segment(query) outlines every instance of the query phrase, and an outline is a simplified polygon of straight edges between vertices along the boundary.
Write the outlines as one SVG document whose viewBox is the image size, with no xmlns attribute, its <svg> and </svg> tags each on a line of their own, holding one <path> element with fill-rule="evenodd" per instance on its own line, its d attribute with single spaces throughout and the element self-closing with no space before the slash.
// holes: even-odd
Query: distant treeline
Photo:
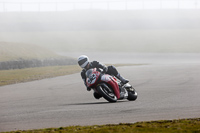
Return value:
<svg viewBox="0 0 200 133">
<path fill-rule="evenodd" d="M 54 66 L 71 65 L 75 65 L 76 64 L 76 60 L 67 58 L 62 58 L 58 59 L 46 59 L 42 60 L 36 59 L 28 60 L 24 60 L 10 61 L 0 62 L 0 70 L 18 69 L 28 68 L 35 67 Z"/>
</svg>

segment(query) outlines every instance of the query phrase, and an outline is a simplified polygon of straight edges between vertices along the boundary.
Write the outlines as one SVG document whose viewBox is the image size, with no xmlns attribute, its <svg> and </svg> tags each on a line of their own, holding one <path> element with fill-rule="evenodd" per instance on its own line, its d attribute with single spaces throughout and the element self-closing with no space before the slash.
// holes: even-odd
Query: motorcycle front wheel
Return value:
<svg viewBox="0 0 200 133">
<path fill-rule="evenodd" d="M 101 85 L 100 84 L 97 88 L 98 93 L 104 97 L 107 101 L 112 102 L 117 102 L 117 98 L 114 93 L 112 89 L 105 84 Z"/>
</svg>

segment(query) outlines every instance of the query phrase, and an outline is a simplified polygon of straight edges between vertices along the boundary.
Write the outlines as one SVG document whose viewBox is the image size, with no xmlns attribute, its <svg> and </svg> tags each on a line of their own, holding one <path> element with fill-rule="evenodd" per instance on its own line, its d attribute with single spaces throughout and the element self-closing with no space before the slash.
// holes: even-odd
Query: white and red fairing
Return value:
<svg viewBox="0 0 200 133">
<path fill-rule="evenodd" d="M 96 88 L 96 87 L 98 84 L 103 82 L 108 84 L 114 91 L 115 94 L 118 100 L 120 97 L 120 93 L 118 84 L 116 79 L 113 77 L 107 74 L 100 75 L 102 74 L 94 68 L 95 69 L 92 69 L 88 70 L 87 74 L 86 74 L 87 76 L 86 83 L 88 87 Z M 99 79 L 100 78 L 102 79 Z"/>
</svg>

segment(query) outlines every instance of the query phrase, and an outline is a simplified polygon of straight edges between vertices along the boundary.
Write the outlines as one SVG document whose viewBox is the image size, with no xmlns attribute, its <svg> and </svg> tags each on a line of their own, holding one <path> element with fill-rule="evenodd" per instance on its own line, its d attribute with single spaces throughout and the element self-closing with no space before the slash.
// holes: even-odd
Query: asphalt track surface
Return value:
<svg viewBox="0 0 200 133">
<path fill-rule="evenodd" d="M 135 101 L 131 101 L 123 100 L 116 103 L 109 103 L 103 98 L 99 100 L 94 99 L 92 91 L 88 92 L 84 86 L 79 73 L 53 78 L 18 84 L 4 86 L 0 87 L 0 132 L 4 131 L 21 130 L 68 126 L 73 125 L 93 125 L 127 123 L 132 123 L 140 121 L 188 118 L 200 117 L 200 63 L 187 63 L 179 64 L 173 63 L 175 64 L 153 64 L 137 66 L 131 66 L 117 67 L 121 74 L 130 80 L 130 82 L 138 92 L 138 99 Z"/>
</svg>

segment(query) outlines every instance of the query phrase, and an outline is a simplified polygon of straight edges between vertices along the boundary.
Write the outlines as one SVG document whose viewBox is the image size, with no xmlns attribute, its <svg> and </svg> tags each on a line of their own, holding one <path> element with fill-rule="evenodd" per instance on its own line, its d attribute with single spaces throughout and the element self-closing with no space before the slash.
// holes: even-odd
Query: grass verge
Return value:
<svg viewBox="0 0 200 133">
<path fill-rule="evenodd" d="M 70 65 L 66 66 L 55 66 L 43 67 L 29 68 L 23 69 L 5 70 L 1 70 L 0 73 L 0 86 L 11 84 L 12 84 L 37 80 L 48 78 L 56 77 L 58 76 L 62 76 L 79 72 L 81 71 L 81 68 L 77 65 Z M 128 66 L 133 65 L 135 64 L 113 64 L 116 66 Z M 108 65 L 110 65 L 109 63 Z"/>
<path fill-rule="evenodd" d="M 13 131 L 8 133 L 156 133 L 160 132 L 165 133 L 200 133 L 200 118 L 195 118 L 193 119 L 189 119 L 169 120 L 154 121 L 144 122 L 139 122 L 132 124 L 129 123 L 125 124 L 120 124 L 112 125 L 114 124 L 108 125 L 103 125 L 85 126 L 74 126 L 55 128 L 39 129 L 35 130 L 19 131 Z"/>
<path fill-rule="evenodd" d="M 11 84 L 19 83 L 24 82 L 32 81 L 34 80 L 38 80 L 42 79 L 49 78 L 66 75 L 75 73 L 79 71 L 81 71 L 80 67 L 76 65 L 69 65 L 67 66 L 53 66 L 45 67 L 29 68 L 23 69 L 5 70 L 1 70 L 0 73 L 1 76 L 0 81 L 0 86 Z"/>
</svg>

